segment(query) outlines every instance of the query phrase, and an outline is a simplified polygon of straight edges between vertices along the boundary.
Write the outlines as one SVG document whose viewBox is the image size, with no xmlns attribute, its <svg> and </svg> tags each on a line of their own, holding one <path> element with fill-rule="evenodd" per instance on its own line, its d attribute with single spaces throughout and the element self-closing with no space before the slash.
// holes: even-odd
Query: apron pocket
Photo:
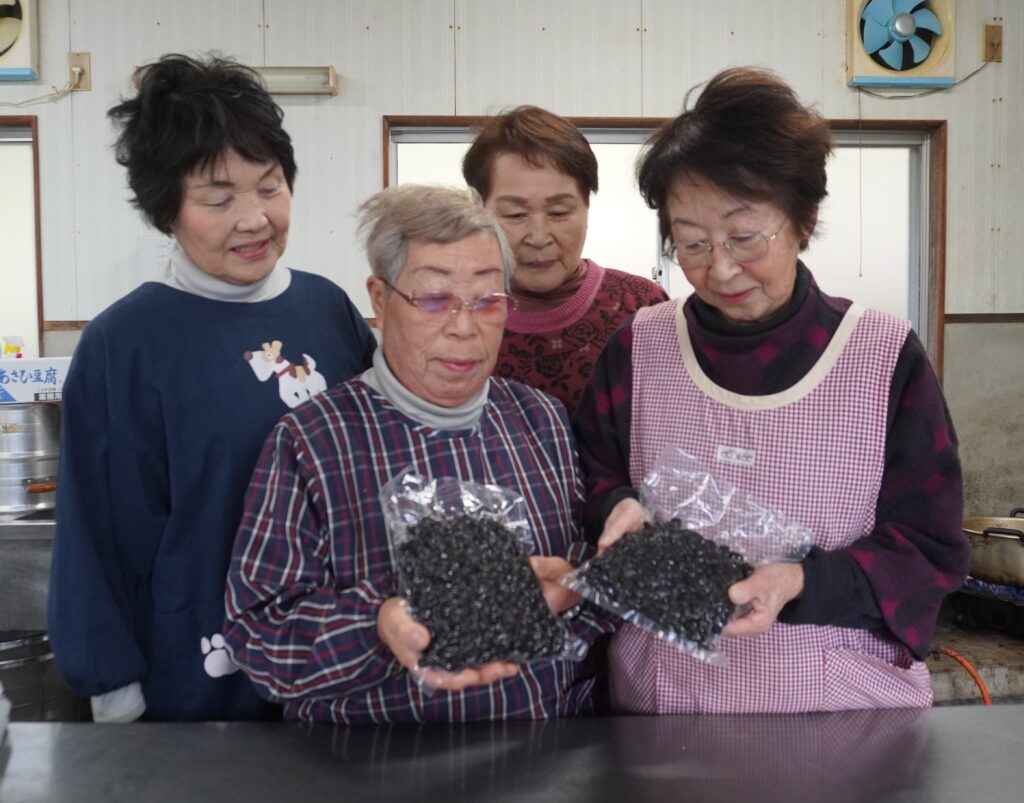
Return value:
<svg viewBox="0 0 1024 803">
<path fill-rule="evenodd" d="M 846 649 L 825 649 L 823 662 L 824 680 L 822 709 L 826 711 L 878 708 L 906 708 L 929 707 L 933 701 L 929 671 L 923 662 L 913 662 L 905 669 L 863 652 Z"/>
</svg>

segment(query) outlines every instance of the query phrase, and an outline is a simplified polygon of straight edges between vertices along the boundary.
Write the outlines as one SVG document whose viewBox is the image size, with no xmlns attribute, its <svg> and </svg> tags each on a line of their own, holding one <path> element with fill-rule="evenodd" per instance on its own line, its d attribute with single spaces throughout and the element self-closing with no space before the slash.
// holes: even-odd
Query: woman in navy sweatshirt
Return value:
<svg viewBox="0 0 1024 803">
<path fill-rule="evenodd" d="M 230 660 L 222 637 L 225 577 L 247 483 L 266 436 L 283 413 L 369 366 L 376 342 L 363 318 L 340 288 L 323 277 L 280 265 L 289 232 L 291 199 L 296 170 L 291 141 L 281 124 L 283 114 L 253 71 L 229 60 L 168 55 L 141 69 L 138 94 L 109 110 L 120 129 L 116 157 L 126 169 L 133 202 L 152 226 L 173 238 L 164 279 L 145 283 L 98 315 L 83 332 L 64 389 L 61 458 L 49 610 L 50 636 L 59 668 L 74 692 L 90 697 L 95 721 L 260 719 L 277 715 Z"/>
</svg>

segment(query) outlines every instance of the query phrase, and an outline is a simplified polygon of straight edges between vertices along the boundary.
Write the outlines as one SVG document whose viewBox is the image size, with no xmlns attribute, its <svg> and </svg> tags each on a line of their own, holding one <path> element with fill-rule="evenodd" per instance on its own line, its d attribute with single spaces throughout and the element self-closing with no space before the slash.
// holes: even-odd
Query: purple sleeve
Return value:
<svg viewBox="0 0 1024 803">
<path fill-rule="evenodd" d="M 574 419 L 581 464 L 585 478 L 587 500 L 584 515 L 584 527 L 589 541 L 596 542 L 609 512 L 621 498 L 638 496 L 630 486 L 629 457 L 632 381 L 631 359 L 632 343 L 632 318 L 629 318 L 607 343 L 595 364 L 592 378 L 582 397 Z"/>
<path fill-rule="evenodd" d="M 805 594 L 785 609 L 780 621 L 860 627 L 884 626 L 918 658 L 926 656 L 941 600 L 960 586 L 968 570 L 970 547 L 962 531 L 963 488 L 955 431 L 942 393 L 920 340 L 912 332 L 898 358 L 890 394 L 884 472 L 873 531 L 844 550 L 809 555 L 805 562 Z"/>
<path fill-rule="evenodd" d="M 324 495 L 305 467 L 311 463 L 309 456 L 301 454 L 300 441 L 287 417 L 270 433 L 248 489 L 242 521 L 236 537 L 226 593 L 227 623 L 225 637 L 235 659 L 266 697 L 278 701 L 308 697 L 339 697 L 379 685 L 385 679 L 405 671 L 377 636 L 376 619 L 381 604 L 394 593 L 394 577 L 387 574 L 362 579 L 352 588 L 336 588 L 331 564 L 329 531 L 317 501 Z"/>
</svg>

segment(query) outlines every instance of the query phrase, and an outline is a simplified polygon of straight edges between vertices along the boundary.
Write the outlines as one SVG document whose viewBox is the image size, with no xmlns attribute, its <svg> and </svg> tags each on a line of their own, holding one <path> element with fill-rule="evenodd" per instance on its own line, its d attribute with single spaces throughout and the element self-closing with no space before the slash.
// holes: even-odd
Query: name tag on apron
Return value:
<svg viewBox="0 0 1024 803">
<path fill-rule="evenodd" d="M 715 457 L 718 462 L 747 467 L 752 467 L 755 463 L 756 455 L 754 451 L 737 447 L 720 445 L 716 447 Z"/>
</svg>

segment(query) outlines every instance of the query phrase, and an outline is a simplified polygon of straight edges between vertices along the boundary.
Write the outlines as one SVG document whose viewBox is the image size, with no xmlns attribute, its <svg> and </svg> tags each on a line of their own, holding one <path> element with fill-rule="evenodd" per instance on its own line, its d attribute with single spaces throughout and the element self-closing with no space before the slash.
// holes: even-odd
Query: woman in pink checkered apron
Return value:
<svg viewBox="0 0 1024 803">
<path fill-rule="evenodd" d="M 967 571 L 970 548 L 961 531 L 962 485 L 955 430 L 924 348 L 908 323 L 822 292 L 799 257 L 816 228 L 819 204 L 826 195 L 825 162 L 833 146 L 829 125 L 773 73 L 734 67 L 708 81 L 695 105 L 653 135 L 637 170 L 641 192 L 658 214 L 665 251 L 694 288 L 690 298 L 639 310 L 605 347 L 576 418 L 582 459 L 589 476 L 588 524 L 602 550 L 640 526 L 644 513 L 635 492 L 665 446 L 677 446 L 694 455 L 717 477 L 753 495 L 813 530 L 813 546 L 802 562 L 766 564 L 728 590 L 732 602 L 750 609 L 725 627 L 721 647 L 728 660 L 724 667 L 704 663 L 627 623 L 614 635 L 609 652 L 610 702 L 619 713 L 794 712 L 882 707 L 925 707 L 933 700 L 925 656 L 941 600 L 960 585 Z"/>
</svg>

